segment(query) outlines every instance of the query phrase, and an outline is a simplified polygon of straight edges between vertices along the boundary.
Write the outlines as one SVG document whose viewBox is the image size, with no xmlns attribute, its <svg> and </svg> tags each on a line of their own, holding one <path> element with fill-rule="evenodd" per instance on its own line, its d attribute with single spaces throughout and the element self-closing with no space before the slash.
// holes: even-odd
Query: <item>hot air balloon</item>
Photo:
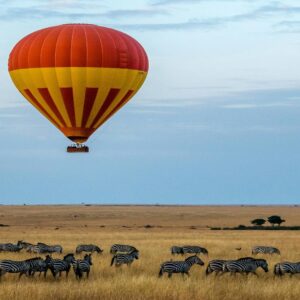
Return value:
<svg viewBox="0 0 300 300">
<path fill-rule="evenodd" d="M 69 152 L 88 152 L 88 146 L 81 146 L 96 130 L 133 97 L 142 85 L 147 75 L 148 69 L 148 60 L 145 50 L 136 40 L 124 33 L 113 29 L 90 24 L 66 24 L 39 30 L 28 35 L 19 41 L 10 53 L 8 67 L 11 78 L 17 88 L 28 101 L 66 136 L 76 144 L 67 148 Z"/>
</svg>

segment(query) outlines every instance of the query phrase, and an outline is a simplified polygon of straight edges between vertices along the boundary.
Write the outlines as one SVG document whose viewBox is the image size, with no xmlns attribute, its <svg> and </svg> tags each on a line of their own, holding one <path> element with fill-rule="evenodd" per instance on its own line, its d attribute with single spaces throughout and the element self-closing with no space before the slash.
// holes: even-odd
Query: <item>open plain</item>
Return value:
<svg viewBox="0 0 300 300">
<path fill-rule="evenodd" d="M 300 225 L 300 208 L 296 206 L 123 206 L 78 205 L 77 206 L 0 206 L 0 243 L 24 240 L 32 243 L 43 242 L 50 244 L 61 244 L 64 249 L 63 254 L 74 252 L 77 245 L 83 243 L 95 243 L 105 250 L 102 254 L 93 254 L 93 263 L 90 278 L 77 281 L 72 271 L 67 279 L 63 276 L 55 281 L 49 271 L 46 279 L 37 275 L 33 278 L 23 276 L 19 281 L 16 274 L 5 274 L 0 281 L 0 299 L 176 299 L 226 299 L 230 300 L 241 299 L 262 299 L 267 300 L 300 299 L 300 275 L 275 279 L 273 272 L 274 263 L 286 260 L 300 261 L 300 231 L 212 231 L 208 227 L 250 225 L 250 220 L 277 214 L 284 218 L 287 226 Z M 280 249 L 282 255 L 264 256 L 269 264 L 269 273 L 258 270 L 258 277 L 226 274 L 222 276 L 204 275 L 208 260 L 217 258 L 232 259 L 251 255 L 251 247 L 255 245 L 271 245 Z M 171 279 L 158 277 L 160 264 L 166 260 L 185 259 L 180 255 L 175 257 L 170 254 L 171 245 L 198 244 L 208 249 L 208 257 L 200 255 L 206 266 L 192 266 L 190 278 L 174 274 Z M 131 267 L 124 266 L 119 268 L 110 267 L 111 255 L 108 248 L 115 243 L 124 243 L 136 246 L 140 251 L 140 259 L 134 262 Z M 20 260 L 36 256 L 23 250 L 19 253 L 0 253 L 0 260 L 5 258 Z M 63 255 L 56 254 L 52 257 L 62 257 Z"/>
</svg>

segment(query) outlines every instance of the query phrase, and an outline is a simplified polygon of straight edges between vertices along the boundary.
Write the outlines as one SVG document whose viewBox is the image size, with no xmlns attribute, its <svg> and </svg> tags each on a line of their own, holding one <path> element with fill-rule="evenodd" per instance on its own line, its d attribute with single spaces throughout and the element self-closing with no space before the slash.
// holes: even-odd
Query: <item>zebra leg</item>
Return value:
<svg viewBox="0 0 300 300">
<path fill-rule="evenodd" d="M 85 277 L 89 278 L 89 275 L 90 271 L 88 271 L 86 272 L 87 276 Z"/>
<path fill-rule="evenodd" d="M 168 273 L 168 278 L 171 278 L 173 273 Z"/>
</svg>

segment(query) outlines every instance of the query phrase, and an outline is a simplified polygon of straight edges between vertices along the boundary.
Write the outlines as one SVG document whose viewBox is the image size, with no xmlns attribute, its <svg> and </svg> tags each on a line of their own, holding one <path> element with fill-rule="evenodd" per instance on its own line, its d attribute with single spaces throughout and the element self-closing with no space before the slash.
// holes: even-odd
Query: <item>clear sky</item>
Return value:
<svg viewBox="0 0 300 300">
<path fill-rule="evenodd" d="M 189 204 L 300 204 L 300 39 L 300 1 L 234 0 L 143 0 L 138 1 L 54 0 L 27 1 L 23 0 L 0 0 L 0 76 L 1 80 L 0 115 L 0 204 L 45 203 L 166 203 Z M 7 71 L 7 61 L 11 49 L 21 38 L 35 30 L 64 23 L 91 23 L 111 27 L 125 32 L 137 39 L 143 45 L 149 56 L 150 66 L 149 74 L 143 87 L 136 97 L 95 133 L 88 142 L 91 150 L 90 154 L 66 154 L 65 149 L 70 142 L 51 124 L 23 99 L 14 86 Z"/>
</svg>

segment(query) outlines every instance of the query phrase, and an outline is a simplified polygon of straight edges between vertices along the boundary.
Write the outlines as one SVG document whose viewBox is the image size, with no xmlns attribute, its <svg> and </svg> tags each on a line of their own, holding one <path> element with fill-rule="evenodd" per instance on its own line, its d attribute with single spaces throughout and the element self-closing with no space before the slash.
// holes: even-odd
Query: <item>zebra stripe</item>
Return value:
<svg viewBox="0 0 300 300">
<path fill-rule="evenodd" d="M 76 260 L 73 254 L 69 254 L 65 256 L 64 256 L 63 260 L 59 259 L 52 259 L 50 255 L 47 255 L 46 258 L 47 258 L 49 262 L 48 264 L 49 268 L 51 271 L 54 278 L 56 278 L 56 276 L 58 273 L 60 277 L 62 272 L 66 272 L 66 276 L 67 278 L 71 267 L 71 264 L 74 264 Z"/>
<path fill-rule="evenodd" d="M 19 275 L 19 279 L 23 274 L 29 275 L 30 271 L 30 265 L 28 262 L 24 261 L 3 260 L 2 260 L 0 262 L 0 267 L 1 273 L 0 271 L 0 276 L 6 273 L 20 273 Z"/>
<path fill-rule="evenodd" d="M 206 275 L 208 275 L 214 272 L 218 275 L 219 273 L 223 273 L 223 267 L 226 262 L 234 261 L 232 260 L 226 260 L 216 259 L 209 262 L 206 271 Z M 237 259 L 237 261 L 244 262 L 255 260 L 254 258 L 250 257 L 242 257 L 244 258 Z"/>
<path fill-rule="evenodd" d="M 83 260 L 76 260 L 76 261 L 73 265 L 73 269 L 75 274 L 78 279 L 82 278 L 84 272 L 85 273 L 87 274 L 87 278 L 89 277 L 90 269 L 91 264 L 92 266 L 92 261 L 91 254 L 86 254 Z"/>
<path fill-rule="evenodd" d="M 208 253 L 207 249 L 204 248 L 199 246 L 194 246 L 186 245 L 188 246 L 183 246 L 182 249 L 184 254 L 188 253 L 191 254 L 198 254 L 202 253 L 206 255 L 208 255 Z"/>
<path fill-rule="evenodd" d="M 94 253 L 93 252 L 101 253 L 104 251 L 101 248 L 96 245 L 91 244 L 87 245 L 85 244 L 81 244 L 76 247 L 76 254 L 78 254 L 82 252 L 90 252 Z"/>
<path fill-rule="evenodd" d="M 276 247 L 262 246 L 256 246 L 252 248 L 252 254 L 255 255 L 260 253 L 263 254 L 279 254 L 280 256 L 280 252 L 279 249 L 275 248 Z"/>
<path fill-rule="evenodd" d="M 281 263 L 277 263 L 274 267 L 274 274 L 278 276 L 281 276 L 285 274 L 289 273 L 291 276 L 295 274 L 300 273 L 300 262 L 292 263 L 294 262 L 283 262 Z"/>
<path fill-rule="evenodd" d="M 115 254 L 119 252 L 124 253 L 129 253 L 134 251 L 138 252 L 138 251 L 134 246 L 128 245 L 119 244 L 115 244 L 111 247 L 110 252 L 110 253 Z"/>
<path fill-rule="evenodd" d="M 135 259 L 139 259 L 139 252 L 135 250 L 129 253 L 123 253 L 115 254 L 112 259 L 111 262 L 111 267 L 115 262 L 115 266 L 120 266 L 123 264 L 127 264 L 127 266 L 130 266 L 134 260 Z"/>
<path fill-rule="evenodd" d="M 63 249 L 62 246 L 58 245 L 52 245 L 54 246 L 47 245 L 43 243 L 39 243 L 36 245 L 28 246 L 27 251 L 27 252 L 40 253 L 38 254 L 53 253 L 62 253 Z"/>
<path fill-rule="evenodd" d="M 19 241 L 17 244 L 8 243 L 0 244 L 0 253 L 1 251 L 12 252 L 19 252 L 22 248 L 23 250 L 23 246 L 22 246 Z"/>
<path fill-rule="evenodd" d="M 248 274 L 251 273 L 257 276 L 256 271 L 258 267 L 260 267 L 266 272 L 268 272 L 268 265 L 265 259 L 253 259 L 248 261 L 237 260 L 226 262 L 225 262 L 223 266 L 223 270 L 224 272 L 237 273 L 244 273 Z"/>
<path fill-rule="evenodd" d="M 189 277 L 189 271 L 192 266 L 192 265 L 196 264 L 200 265 L 204 265 L 204 263 L 198 256 L 194 255 L 189 257 L 184 261 L 170 261 L 164 262 L 161 266 L 159 273 L 159 277 L 161 277 L 165 272 L 168 273 L 168 277 L 170 278 L 171 277 L 173 273 L 181 273 L 182 275 L 187 274 Z"/>
</svg>

